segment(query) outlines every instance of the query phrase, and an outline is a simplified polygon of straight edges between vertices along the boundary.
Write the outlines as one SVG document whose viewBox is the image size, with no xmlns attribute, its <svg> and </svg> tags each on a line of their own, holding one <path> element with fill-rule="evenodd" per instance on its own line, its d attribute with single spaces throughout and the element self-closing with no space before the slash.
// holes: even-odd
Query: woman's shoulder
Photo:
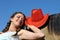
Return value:
<svg viewBox="0 0 60 40">
<path fill-rule="evenodd" d="M 3 32 L 0 32 L 1 35 Z"/>
<path fill-rule="evenodd" d="M 6 39 L 9 40 L 7 39 L 11 40 L 9 39 L 14 40 L 16 39 L 17 40 L 19 38 L 16 36 L 12 36 L 17 32 L 7 32 L 0 34 L 0 39 Z"/>
<path fill-rule="evenodd" d="M 11 36 L 17 33 L 15 32 L 6 32 L 1 34 L 0 35 L 1 36 Z"/>
</svg>

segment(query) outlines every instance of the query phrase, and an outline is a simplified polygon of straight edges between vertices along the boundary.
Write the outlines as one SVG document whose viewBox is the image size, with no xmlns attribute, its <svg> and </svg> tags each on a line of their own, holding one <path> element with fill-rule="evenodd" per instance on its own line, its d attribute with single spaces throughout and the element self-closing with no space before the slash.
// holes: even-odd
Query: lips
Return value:
<svg viewBox="0 0 60 40">
<path fill-rule="evenodd" d="M 22 22 L 22 20 L 18 21 L 19 24 L 23 23 Z"/>
</svg>

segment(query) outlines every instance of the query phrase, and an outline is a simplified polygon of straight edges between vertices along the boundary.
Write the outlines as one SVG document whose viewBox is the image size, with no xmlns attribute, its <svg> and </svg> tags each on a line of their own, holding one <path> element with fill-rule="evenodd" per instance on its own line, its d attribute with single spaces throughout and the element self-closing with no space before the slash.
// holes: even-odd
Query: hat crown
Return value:
<svg viewBox="0 0 60 40">
<path fill-rule="evenodd" d="M 38 21 L 42 20 L 44 16 L 41 9 L 33 9 L 32 12 L 32 16 L 31 14 L 32 20 L 33 21 Z"/>
</svg>

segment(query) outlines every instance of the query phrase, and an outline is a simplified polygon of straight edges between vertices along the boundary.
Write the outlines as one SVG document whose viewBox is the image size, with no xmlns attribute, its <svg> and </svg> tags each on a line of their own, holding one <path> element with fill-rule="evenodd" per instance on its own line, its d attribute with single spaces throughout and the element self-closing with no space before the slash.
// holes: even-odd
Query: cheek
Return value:
<svg viewBox="0 0 60 40">
<path fill-rule="evenodd" d="M 17 18 L 14 18 L 12 22 L 15 24 L 17 24 Z"/>
<path fill-rule="evenodd" d="M 17 22 L 19 20 L 16 18 L 14 18 L 14 21 Z"/>
</svg>

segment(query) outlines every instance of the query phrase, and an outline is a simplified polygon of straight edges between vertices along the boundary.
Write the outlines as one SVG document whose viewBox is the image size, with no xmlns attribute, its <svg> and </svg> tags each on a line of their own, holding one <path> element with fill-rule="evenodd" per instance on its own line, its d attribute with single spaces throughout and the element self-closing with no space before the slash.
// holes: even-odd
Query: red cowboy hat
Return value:
<svg viewBox="0 0 60 40">
<path fill-rule="evenodd" d="M 26 26 L 28 24 L 36 26 L 38 28 L 44 25 L 48 19 L 48 16 L 50 15 L 47 14 L 44 16 L 41 9 L 33 9 L 32 12 L 31 17 L 27 17 L 25 21 Z"/>
</svg>

